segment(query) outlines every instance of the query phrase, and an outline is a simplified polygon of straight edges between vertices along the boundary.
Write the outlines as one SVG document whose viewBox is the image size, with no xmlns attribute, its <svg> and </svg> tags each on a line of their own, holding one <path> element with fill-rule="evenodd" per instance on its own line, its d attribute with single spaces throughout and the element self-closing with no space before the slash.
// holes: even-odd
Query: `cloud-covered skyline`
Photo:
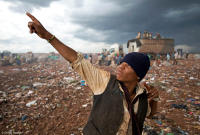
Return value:
<svg viewBox="0 0 200 135">
<path fill-rule="evenodd" d="M 44 26 L 52 33 L 56 35 L 59 39 L 77 51 L 88 52 L 97 52 L 101 50 L 101 48 L 107 48 L 114 44 L 126 44 L 128 40 L 135 38 L 135 37 L 140 30 L 142 32 L 146 30 L 155 33 L 159 33 L 163 36 L 169 38 L 175 38 L 175 46 L 186 46 L 193 51 L 200 51 L 199 47 L 200 25 L 200 1 L 196 0 L 161 0 L 155 0 L 151 1 L 147 0 L 133 0 L 135 1 L 127 0 L 123 1 L 119 0 L 112 0 L 108 1 L 104 0 L 97 0 L 93 1 L 89 0 L 84 0 L 80 1 L 76 0 L 45 0 L 41 1 L 37 0 L 0 0 L 0 16 L 1 16 L 0 20 L 2 25 L 0 35 L 0 51 L 5 50 L 9 50 L 17 52 L 24 52 L 28 51 L 39 52 L 45 52 L 54 51 L 53 47 L 43 40 L 34 35 L 30 35 L 28 32 L 27 24 L 30 19 L 25 14 L 26 11 L 31 12 L 35 17 L 39 19 Z"/>
</svg>

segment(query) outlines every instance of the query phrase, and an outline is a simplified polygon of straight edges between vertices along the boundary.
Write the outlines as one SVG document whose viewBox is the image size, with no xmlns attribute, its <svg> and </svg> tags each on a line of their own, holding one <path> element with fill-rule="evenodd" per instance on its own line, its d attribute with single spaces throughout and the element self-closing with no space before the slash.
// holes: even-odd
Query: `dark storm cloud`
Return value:
<svg viewBox="0 0 200 135">
<path fill-rule="evenodd" d="M 23 3 L 21 4 L 26 4 L 38 7 L 45 7 L 49 6 L 50 3 L 54 1 L 60 1 L 58 0 L 5 0 L 3 1 L 8 1 L 16 4 Z"/>
<path fill-rule="evenodd" d="M 21 12 L 25 13 L 23 12 L 27 11 L 31 12 L 33 8 L 47 7 L 49 6 L 51 2 L 56 1 L 60 1 L 58 0 L 5 0 L 3 1 L 8 1 L 14 3 L 13 6 L 10 7 L 11 9 L 17 12 Z"/>
<path fill-rule="evenodd" d="M 136 1 L 130 0 L 126 0 L 122 2 L 121 0 L 113 0 L 113 3 L 117 4 L 121 6 L 123 10 L 119 12 L 110 14 L 101 16 L 96 16 L 95 14 L 91 15 L 84 13 L 76 13 L 73 17 L 73 22 L 84 26 L 87 28 L 91 28 L 96 30 L 105 32 L 109 38 L 103 41 L 109 43 L 114 43 L 116 42 L 121 43 L 125 43 L 136 36 L 137 32 L 146 30 L 154 33 L 158 32 L 165 37 L 171 37 L 175 39 L 175 44 L 186 44 L 195 47 L 199 46 L 200 26 L 200 1 L 198 0 L 137 0 Z M 89 36 L 87 37 L 87 33 L 82 32 L 75 35 L 75 36 L 86 39 L 95 41 L 95 37 L 90 38 Z M 103 7 L 98 6 L 99 8 L 103 10 Z"/>
</svg>

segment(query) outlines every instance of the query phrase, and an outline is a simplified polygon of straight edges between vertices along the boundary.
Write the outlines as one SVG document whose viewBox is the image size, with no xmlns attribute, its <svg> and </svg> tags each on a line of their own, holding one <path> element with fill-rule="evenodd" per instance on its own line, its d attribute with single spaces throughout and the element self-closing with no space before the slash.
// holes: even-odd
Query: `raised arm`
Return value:
<svg viewBox="0 0 200 135">
<path fill-rule="evenodd" d="M 32 33 L 36 33 L 40 38 L 45 39 L 60 53 L 64 58 L 70 62 L 72 62 L 76 60 L 77 58 L 77 52 L 71 48 L 67 46 L 60 41 L 56 37 L 46 30 L 43 26 L 34 16 L 27 12 L 26 15 L 30 17 L 32 21 L 28 22 L 28 26 L 30 30 L 31 35 Z"/>
<path fill-rule="evenodd" d="M 34 16 L 29 13 L 25 13 L 31 18 L 32 21 L 28 23 L 28 26 L 30 30 L 30 33 L 36 33 L 40 38 L 45 39 L 50 42 L 51 45 L 67 60 L 72 63 L 72 66 L 75 71 L 78 72 L 82 79 L 86 80 L 86 81 L 88 85 L 91 89 L 95 95 L 103 93 L 105 89 L 110 78 L 110 73 L 97 68 L 94 66 L 88 61 L 84 59 L 83 59 L 82 55 L 78 54 L 76 51 L 69 47 L 65 45 L 50 33 L 45 29 L 42 25 Z"/>
</svg>

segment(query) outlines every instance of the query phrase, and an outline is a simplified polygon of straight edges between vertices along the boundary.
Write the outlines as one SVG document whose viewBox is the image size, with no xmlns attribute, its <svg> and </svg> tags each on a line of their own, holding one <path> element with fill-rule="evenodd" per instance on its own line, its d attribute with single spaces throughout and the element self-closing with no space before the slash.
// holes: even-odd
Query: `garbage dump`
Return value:
<svg viewBox="0 0 200 135">
<path fill-rule="evenodd" d="M 83 128 L 87 121 L 92 105 L 92 93 L 89 89 L 86 82 L 75 72 L 73 71 L 68 62 L 60 60 L 54 56 L 49 56 L 53 61 L 43 60 L 33 63 L 22 65 L 17 65 L 0 66 L 0 128 L 1 134 L 12 133 L 16 133 L 26 135 L 43 134 L 74 135 L 78 135 L 82 133 Z M 159 90 L 160 96 L 158 111 L 151 119 L 146 118 L 144 126 L 144 135 L 199 135 L 200 131 L 200 59 L 181 59 L 177 60 L 177 64 L 172 64 L 172 62 L 164 61 L 152 61 L 151 68 L 146 76 L 144 81 L 154 86 Z M 114 73 L 116 66 L 103 66 L 96 65 L 96 66 L 105 70 L 108 70 Z"/>
</svg>

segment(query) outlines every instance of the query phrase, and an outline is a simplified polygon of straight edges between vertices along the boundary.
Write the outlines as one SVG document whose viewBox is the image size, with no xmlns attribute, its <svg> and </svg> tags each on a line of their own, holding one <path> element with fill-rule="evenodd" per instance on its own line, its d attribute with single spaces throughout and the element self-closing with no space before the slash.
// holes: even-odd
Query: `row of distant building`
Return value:
<svg viewBox="0 0 200 135">
<path fill-rule="evenodd" d="M 180 59 L 184 54 L 183 49 L 181 48 L 177 49 L 175 53 L 174 44 L 175 40 L 171 38 L 164 38 L 158 33 L 156 33 L 154 37 L 152 32 L 144 31 L 144 33 L 138 32 L 137 37 L 130 40 L 128 40 L 127 44 L 124 49 L 123 45 L 110 46 L 112 47 L 109 49 L 103 49 L 101 54 L 104 55 L 118 56 L 117 57 L 121 56 L 123 57 L 126 53 L 133 52 L 140 52 L 145 53 L 152 56 L 161 55 L 165 56 L 168 54 L 173 55 L 176 53 L 178 54 Z M 30 52 L 24 53 L 22 54 L 12 53 L 8 51 L 2 51 L 4 52 L 0 52 L 0 65 L 7 65 L 11 64 L 11 65 L 15 64 L 19 65 L 22 63 L 31 63 L 37 61 L 45 61 L 52 60 L 63 59 L 60 55 L 53 52 L 46 54 L 48 53 L 41 54 L 37 54 Z"/>
<path fill-rule="evenodd" d="M 145 31 L 144 33 L 138 32 L 138 34 L 135 38 L 128 41 L 127 46 L 129 52 L 140 52 L 154 54 L 161 54 L 174 53 L 174 39 L 170 38 L 162 38 L 162 37 L 158 32 L 153 38 L 153 33 L 152 33 Z M 179 51 L 181 51 L 180 48 Z"/>
<path fill-rule="evenodd" d="M 152 55 L 158 55 L 156 54 L 162 55 L 173 54 L 175 53 L 174 44 L 175 40 L 171 38 L 165 38 L 160 35 L 160 33 L 156 33 L 155 36 L 154 36 L 152 32 L 144 31 L 144 33 L 138 32 L 137 37 L 130 40 L 128 40 L 127 44 L 124 48 L 124 45 L 119 45 L 112 47 L 109 50 L 105 50 L 107 51 L 113 52 L 119 54 L 124 54 L 132 52 L 140 52 Z M 180 56 L 183 56 L 183 49 L 180 48 L 176 50 Z M 104 49 L 103 52 L 105 52 L 105 51 Z"/>
<path fill-rule="evenodd" d="M 47 53 L 34 53 L 30 52 L 24 53 L 13 53 L 9 51 L 5 50 L 6 51 L 0 52 L 0 66 L 15 65 L 30 64 L 34 62 L 45 62 L 54 60 L 63 59 L 60 55 L 53 52 Z"/>
<path fill-rule="evenodd" d="M 134 38 L 128 41 L 126 45 L 115 45 L 110 47 L 112 48 L 108 49 L 103 49 L 103 51 L 102 52 L 106 54 L 108 51 L 111 55 L 115 54 L 119 55 L 124 56 L 124 54 L 132 52 L 141 52 L 147 54 L 153 58 L 155 59 L 158 56 L 160 56 L 165 59 L 167 55 L 172 57 L 176 57 L 175 56 L 179 59 L 182 59 L 187 58 L 190 56 L 195 58 L 199 58 L 200 56 L 200 54 L 196 53 L 198 54 L 191 53 L 185 50 L 182 49 L 184 48 L 176 48 L 176 51 L 175 48 L 175 40 L 172 38 L 164 38 L 164 36 L 161 36 L 160 33 L 156 33 L 155 35 L 151 32 L 145 31 L 142 33 L 143 32 L 138 32 L 137 36 Z"/>
</svg>

